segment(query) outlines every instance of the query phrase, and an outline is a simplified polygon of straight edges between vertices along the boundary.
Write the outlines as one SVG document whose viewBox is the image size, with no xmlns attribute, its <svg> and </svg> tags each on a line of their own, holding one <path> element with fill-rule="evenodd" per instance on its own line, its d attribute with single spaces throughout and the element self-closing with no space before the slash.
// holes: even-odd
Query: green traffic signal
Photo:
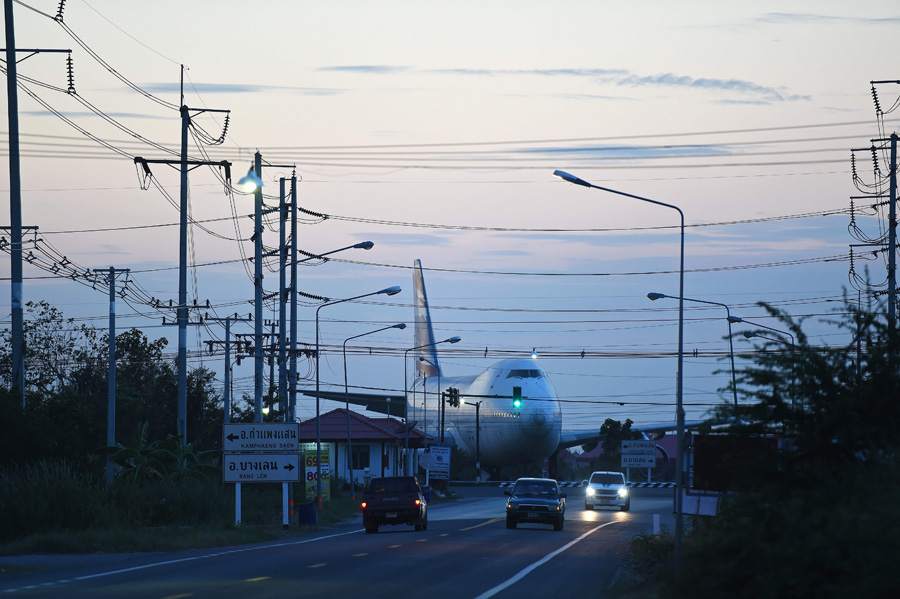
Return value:
<svg viewBox="0 0 900 599">
<path fill-rule="evenodd" d="M 521 408 L 522 402 L 522 390 L 520 386 L 513 386 L 513 408 L 517 409 Z"/>
</svg>

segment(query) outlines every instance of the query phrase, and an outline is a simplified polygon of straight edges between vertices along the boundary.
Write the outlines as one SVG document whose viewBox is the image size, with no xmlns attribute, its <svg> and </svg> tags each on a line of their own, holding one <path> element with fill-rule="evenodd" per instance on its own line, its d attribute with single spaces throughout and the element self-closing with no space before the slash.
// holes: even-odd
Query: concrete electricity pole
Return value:
<svg viewBox="0 0 900 599">
<path fill-rule="evenodd" d="M 123 273 L 127 275 L 130 271 L 129 269 L 117 269 L 112 266 L 107 269 L 93 269 L 94 273 L 107 273 L 107 278 L 109 285 L 109 343 L 108 386 L 108 405 L 107 444 L 108 448 L 115 445 L 116 386 L 116 320 L 115 297 L 115 282 L 117 274 Z M 106 460 L 106 485 L 112 485 L 114 474 L 113 465 L 108 454 Z"/>
<path fill-rule="evenodd" d="M 71 52 L 71 50 L 19 49 L 15 48 L 15 33 L 13 8 L 14 0 L 4 0 L 6 48 L 5 52 L 7 79 L 9 174 L 10 178 L 10 228 L 11 286 L 11 369 L 13 393 L 20 393 L 23 409 L 25 404 L 25 357 L 23 282 L 22 243 L 21 178 L 17 88 L 17 59 L 16 52 L 23 52 L 32 55 L 42 52 Z"/>
</svg>

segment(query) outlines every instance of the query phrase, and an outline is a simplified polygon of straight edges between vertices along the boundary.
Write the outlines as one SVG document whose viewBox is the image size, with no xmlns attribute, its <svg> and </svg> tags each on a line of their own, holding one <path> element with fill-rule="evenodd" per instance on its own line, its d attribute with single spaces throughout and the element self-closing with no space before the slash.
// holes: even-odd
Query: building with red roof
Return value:
<svg viewBox="0 0 900 599">
<path fill-rule="evenodd" d="M 369 418 L 362 414 L 341 408 L 319 415 L 319 434 L 323 447 L 327 445 L 329 473 L 346 481 L 350 480 L 349 448 L 352 444 L 353 478 L 357 484 L 363 484 L 365 476 L 377 477 L 402 474 L 402 455 L 407 443 L 405 424 L 400 420 L 390 417 Z M 315 444 L 317 436 L 317 420 L 313 418 L 300 423 L 300 442 Z M 422 449 L 431 438 L 415 427 L 409 430 L 408 445 L 410 450 Z M 350 443 L 348 445 L 348 415 Z"/>
</svg>

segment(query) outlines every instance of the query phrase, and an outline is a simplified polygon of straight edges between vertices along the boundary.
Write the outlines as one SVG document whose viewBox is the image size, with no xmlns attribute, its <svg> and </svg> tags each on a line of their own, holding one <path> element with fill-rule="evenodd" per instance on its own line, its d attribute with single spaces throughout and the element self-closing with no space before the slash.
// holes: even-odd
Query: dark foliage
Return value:
<svg viewBox="0 0 900 599">
<path fill-rule="evenodd" d="M 894 504 L 900 490 L 900 407 L 898 400 L 897 349 L 881 313 L 860 311 L 849 302 L 833 324 L 852 332 L 854 340 L 844 347 L 811 346 L 799 323 L 769 307 L 795 339 L 795 343 L 767 341 L 740 373 L 739 390 L 747 399 L 740 408 L 722 407 L 720 417 L 742 423 L 731 427 L 729 434 L 739 437 L 769 435 L 779 439 L 780 449 L 774 456 L 740 472 L 739 488 L 745 491 L 730 494 L 718 517 L 699 522 L 686 542 L 682 574 L 667 587 L 664 596 L 797 597 L 893 596 L 897 586 L 890 571 L 900 556 L 900 520 L 896 519 Z"/>
</svg>

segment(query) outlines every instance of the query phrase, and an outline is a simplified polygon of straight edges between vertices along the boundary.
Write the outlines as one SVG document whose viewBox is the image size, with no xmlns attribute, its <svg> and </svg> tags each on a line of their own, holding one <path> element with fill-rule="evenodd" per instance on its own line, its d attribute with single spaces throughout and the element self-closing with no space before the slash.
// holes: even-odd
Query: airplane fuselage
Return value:
<svg viewBox="0 0 900 599">
<path fill-rule="evenodd" d="M 409 391 L 410 419 L 418 421 L 417 426 L 435 439 L 435 443 L 440 443 L 440 392 L 452 387 L 459 389 L 461 404 L 458 408 L 446 405 L 444 417 L 445 438 L 449 435 L 460 449 L 475 458 L 477 452 L 484 467 L 504 467 L 549 456 L 559 446 L 561 427 L 561 411 L 557 395 L 549 379 L 537 362 L 531 359 L 508 359 L 494 364 L 477 376 L 465 377 L 440 377 L 418 378 Z M 513 404 L 514 387 L 520 387 L 522 399 L 519 408 Z M 478 430 L 476 430 L 476 402 L 481 402 L 478 408 Z"/>
</svg>

